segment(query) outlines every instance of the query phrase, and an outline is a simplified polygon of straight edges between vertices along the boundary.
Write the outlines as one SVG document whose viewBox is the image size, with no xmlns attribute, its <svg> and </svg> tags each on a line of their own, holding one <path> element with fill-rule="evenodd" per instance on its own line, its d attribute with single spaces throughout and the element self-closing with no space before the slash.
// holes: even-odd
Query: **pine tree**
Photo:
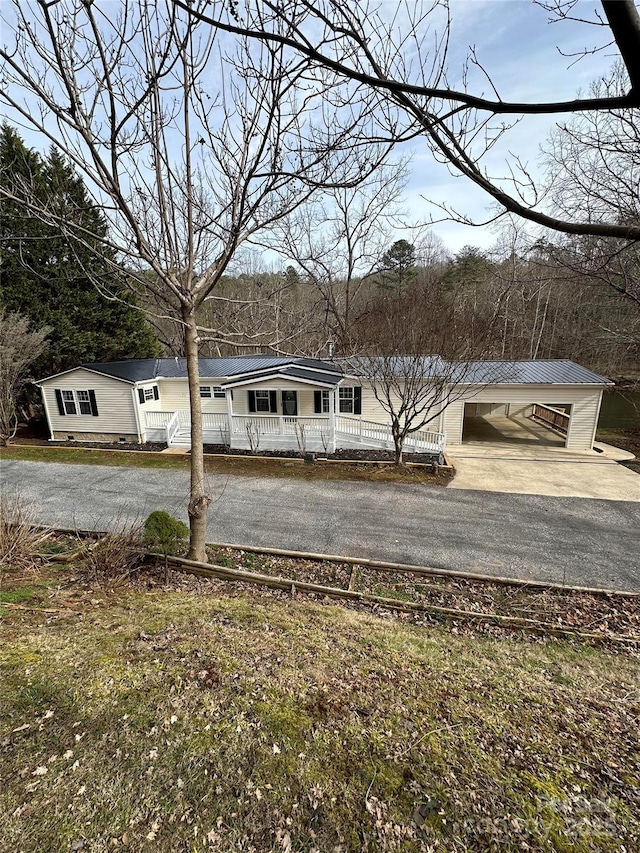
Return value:
<svg viewBox="0 0 640 853">
<path fill-rule="evenodd" d="M 50 345 L 33 366 L 34 376 L 45 376 L 87 362 L 154 356 L 160 353 L 158 345 L 141 312 L 135 306 L 126 286 L 126 271 L 118 266 L 115 255 L 102 245 L 97 255 L 93 249 L 69 238 L 56 225 L 47 225 L 19 203 L 3 198 L 0 229 L 0 304 L 9 312 L 18 311 L 29 318 L 33 327 L 50 326 Z M 29 184 L 51 212 L 53 218 L 80 213 L 87 232 L 104 236 L 109 229 L 101 211 L 90 202 L 83 182 L 53 147 L 45 158 L 27 148 L 17 132 L 5 123 L 0 130 L 0 180 L 5 189 Z"/>
<path fill-rule="evenodd" d="M 381 275 L 380 286 L 384 288 L 394 288 L 401 289 L 410 283 L 415 277 L 416 254 L 414 245 L 403 239 L 395 242 L 383 256 L 380 263 Z"/>
</svg>

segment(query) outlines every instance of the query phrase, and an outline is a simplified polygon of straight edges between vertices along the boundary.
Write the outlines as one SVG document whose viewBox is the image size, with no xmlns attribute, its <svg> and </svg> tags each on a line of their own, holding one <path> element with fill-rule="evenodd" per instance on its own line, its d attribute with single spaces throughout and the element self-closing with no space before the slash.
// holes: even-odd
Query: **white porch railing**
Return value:
<svg viewBox="0 0 640 853">
<path fill-rule="evenodd" d="M 219 434 L 221 442 L 242 447 L 248 435 L 248 429 L 265 442 L 263 446 L 268 447 L 270 437 L 277 443 L 273 446 L 289 446 L 281 440 L 288 437 L 292 447 L 307 439 L 326 449 L 331 442 L 331 418 L 327 416 L 232 415 L 230 431 L 227 413 L 202 412 L 203 432 L 211 434 L 204 440 L 211 442 L 216 440 L 212 433 Z M 355 417 L 335 415 L 335 436 L 340 447 L 340 436 L 362 445 L 393 449 L 392 426 Z M 179 410 L 175 412 L 144 412 L 146 428 L 164 431 L 168 445 L 175 441 L 177 434 L 190 430 L 190 414 L 188 410 Z M 436 431 L 420 430 L 407 436 L 403 447 L 406 452 L 441 453 L 445 448 L 445 435 Z M 238 437 L 234 443 L 233 435 Z M 300 435 L 303 430 L 305 438 Z"/>
<path fill-rule="evenodd" d="M 347 417 L 341 415 L 336 418 L 336 435 L 342 433 L 358 440 L 365 444 L 371 441 L 382 444 L 392 449 L 394 445 L 391 426 L 354 417 Z M 442 452 L 445 448 L 445 434 L 440 432 L 425 430 L 417 430 L 406 437 L 404 444 L 404 450 L 408 452 Z"/>
<path fill-rule="evenodd" d="M 167 423 L 166 426 L 166 442 L 169 447 L 180 427 L 180 412 L 176 411 Z"/>
<path fill-rule="evenodd" d="M 166 427 L 167 424 L 176 413 L 175 412 L 153 411 L 148 412 L 144 412 L 145 423 L 147 428 L 156 429 Z"/>
<path fill-rule="evenodd" d="M 260 416 L 256 415 L 232 415 L 232 433 L 246 434 L 247 427 L 254 429 L 262 436 L 275 435 L 296 435 L 296 426 L 303 426 L 306 433 L 316 435 L 329 434 L 330 428 L 330 421 L 328 417 L 316 417 L 269 415 Z"/>
<path fill-rule="evenodd" d="M 210 430 L 223 429 L 224 431 L 228 431 L 228 415 L 224 413 L 203 412 L 202 415 L 203 430 Z"/>
</svg>

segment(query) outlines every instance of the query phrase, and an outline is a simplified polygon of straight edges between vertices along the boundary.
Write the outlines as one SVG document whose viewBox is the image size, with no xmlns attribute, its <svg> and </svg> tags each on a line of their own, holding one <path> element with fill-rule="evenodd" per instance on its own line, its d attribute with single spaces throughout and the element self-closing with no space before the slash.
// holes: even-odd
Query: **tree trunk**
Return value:
<svg viewBox="0 0 640 853">
<path fill-rule="evenodd" d="M 395 467 L 404 467 L 403 455 L 403 451 L 404 437 L 400 435 L 394 430 L 393 431 L 394 444 L 395 462 Z"/>
<path fill-rule="evenodd" d="M 203 444 L 202 413 L 199 383 L 198 336 L 194 308 L 183 307 L 182 316 L 185 326 L 185 350 L 189 390 L 191 429 L 190 484 L 190 498 L 188 508 L 190 524 L 190 538 L 188 558 L 206 563 L 206 537 L 207 511 L 212 499 L 205 491 Z"/>
</svg>

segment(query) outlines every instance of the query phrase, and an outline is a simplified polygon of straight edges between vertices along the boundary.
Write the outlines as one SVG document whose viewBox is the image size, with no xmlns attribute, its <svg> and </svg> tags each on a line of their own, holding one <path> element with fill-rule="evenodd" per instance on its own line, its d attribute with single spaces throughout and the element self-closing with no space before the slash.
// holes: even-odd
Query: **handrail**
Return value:
<svg viewBox="0 0 640 853">
<path fill-rule="evenodd" d="M 379 441 L 393 446 L 393 433 L 390 425 L 354 417 L 339 415 L 336 419 L 336 433 L 341 432 L 347 435 L 356 437 L 360 440 L 367 439 Z M 408 434 L 403 445 L 407 451 L 413 446 L 414 451 L 427 450 L 431 451 L 435 449 L 441 451 L 445 450 L 446 438 L 444 433 L 420 429 Z"/>
<path fill-rule="evenodd" d="M 297 425 L 302 425 L 312 433 L 321 433 L 330 427 L 330 417 L 308 416 L 295 416 L 265 413 L 259 415 L 253 414 L 234 414 L 232 418 L 233 422 L 232 429 L 233 433 L 244 433 L 247 424 L 255 424 L 260 430 L 262 435 L 295 435 Z"/>
<path fill-rule="evenodd" d="M 532 416 L 545 424 L 566 435 L 569 427 L 570 417 L 563 411 L 544 404 L 535 403 L 532 408 Z"/>
<path fill-rule="evenodd" d="M 146 427 L 150 429 L 164 428 L 175 413 L 170 411 L 149 411 L 147 412 L 143 412 Z"/>
<path fill-rule="evenodd" d="M 172 416 L 166 426 L 166 442 L 169 447 L 172 441 L 180 426 L 180 411 L 176 411 Z"/>
</svg>

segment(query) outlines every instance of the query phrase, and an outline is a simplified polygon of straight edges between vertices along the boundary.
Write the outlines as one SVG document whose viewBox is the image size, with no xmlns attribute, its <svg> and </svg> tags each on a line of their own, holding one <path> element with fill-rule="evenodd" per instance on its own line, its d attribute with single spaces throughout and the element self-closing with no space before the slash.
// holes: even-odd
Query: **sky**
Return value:
<svg viewBox="0 0 640 853">
<path fill-rule="evenodd" d="M 580 92 L 586 93 L 591 83 L 608 72 L 618 57 L 615 45 L 578 60 L 560 54 L 575 54 L 607 43 L 610 30 L 569 20 L 549 23 L 550 13 L 529 0 L 451 0 L 452 28 L 449 65 L 454 83 L 455 70 L 461 68 L 470 46 L 475 48 L 478 59 L 487 70 L 502 99 L 516 101 L 553 101 L 575 98 Z M 413 159 L 406 203 L 416 221 L 426 221 L 441 214 L 427 200 L 447 202 L 476 221 L 484 221 L 492 215 L 491 199 L 464 178 L 451 176 L 446 168 L 435 163 L 425 145 L 411 144 Z M 504 174 L 509 152 L 518 154 L 535 174 L 541 174 L 541 148 L 553 128 L 563 116 L 536 116 L 522 119 L 492 154 L 490 162 L 496 172 Z M 432 227 L 450 251 L 456 252 L 466 245 L 488 248 L 496 241 L 495 228 L 476 228 L 451 222 L 443 222 Z M 593 21 L 600 4 L 580 0 L 573 13 Z M 491 88 L 478 77 L 470 83 L 469 90 L 476 94 L 491 96 Z"/>
<path fill-rule="evenodd" d="M 452 24 L 449 55 L 449 85 L 462 89 L 461 72 L 471 47 L 503 99 L 535 102 L 571 99 L 587 91 L 591 83 L 608 72 L 617 58 L 616 46 L 583 56 L 578 62 L 575 55 L 607 43 L 609 29 L 569 20 L 549 23 L 550 13 L 530 0 L 450 0 Z M 425 143 L 411 142 L 404 152 L 412 157 L 404 207 L 408 210 L 407 225 L 416 226 L 442 215 L 431 202 L 446 203 L 479 223 L 492 217 L 491 199 L 464 178 L 452 176 L 444 165 L 435 162 Z M 523 118 L 493 149 L 487 163 L 490 173 L 504 175 L 515 154 L 524 162 L 535 176 L 541 174 L 541 148 L 559 118 L 554 115 Z M 452 254 L 467 244 L 488 249 L 496 240 L 496 229 L 488 227 L 475 228 L 448 221 L 433 225 L 433 230 Z M 472 68 L 466 88 L 474 94 L 492 96 L 493 92 L 486 78 Z M 599 4 L 590 0 L 579 0 L 572 13 L 587 20 L 595 20 Z M 371 0 L 384 20 L 391 20 L 400 7 L 399 0 Z M 48 143 L 23 128 L 21 132 L 27 144 L 41 150 L 48 149 Z M 406 18 L 396 18 L 399 35 L 406 35 Z M 407 0 L 408 9 L 417 8 L 418 0 Z M 398 238 L 415 233 L 399 231 Z M 5 10 L 6 0 L 0 0 Z"/>
</svg>

